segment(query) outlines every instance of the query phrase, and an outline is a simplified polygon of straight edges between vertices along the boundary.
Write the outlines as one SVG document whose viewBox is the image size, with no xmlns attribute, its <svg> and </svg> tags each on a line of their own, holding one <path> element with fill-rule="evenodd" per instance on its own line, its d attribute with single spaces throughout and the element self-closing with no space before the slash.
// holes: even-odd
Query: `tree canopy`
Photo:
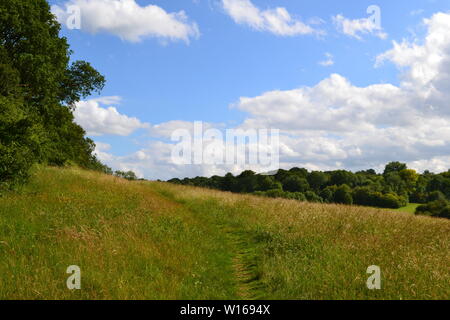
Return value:
<svg viewBox="0 0 450 320">
<path fill-rule="evenodd" d="M 9 0 L 0 2 L 0 182 L 3 187 L 11 186 L 25 180 L 30 167 L 36 162 L 58 165 L 72 163 L 91 169 L 104 170 L 108 169 L 98 161 L 93 153 L 95 146 L 92 140 L 85 137 L 85 131 L 75 123 L 72 112 L 76 102 L 102 89 L 105 83 L 105 78 L 86 61 L 71 61 L 71 52 L 66 38 L 60 36 L 60 26 L 51 12 L 46 0 Z"/>
<path fill-rule="evenodd" d="M 275 197 L 314 202 L 369 206 L 394 209 L 406 206 L 408 202 L 431 204 L 419 207 L 418 213 L 442 217 L 448 217 L 448 212 L 450 197 L 450 171 L 438 174 L 427 171 L 421 174 L 412 169 L 408 169 L 406 164 L 399 162 L 392 162 L 386 165 L 383 174 L 378 174 L 372 169 L 361 171 L 355 173 L 343 170 L 328 171 L 324 172 L 318 171 L 309 172 L 303 168 L 294 168 L 290 170 L 280 170 L 274 175 L 270 176 L 257 174 L 251 171 L 245 171 L 237 177 L 230 173 L 222 177 L 215 176 L 211 178 L 201 177 L 169 180 L 169 182 L 243 193 L 252 193 L 258 196 Z"/>
</svg>

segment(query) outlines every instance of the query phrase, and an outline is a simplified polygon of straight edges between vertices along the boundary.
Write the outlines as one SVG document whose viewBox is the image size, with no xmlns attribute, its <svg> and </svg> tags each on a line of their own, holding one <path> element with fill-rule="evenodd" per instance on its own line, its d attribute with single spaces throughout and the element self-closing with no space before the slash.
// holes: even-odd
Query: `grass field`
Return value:
<svg viewBox="0 0 450 320">
<path fill-rule="evenodd" d="M 339 205 L 324 205 L 233 194 L 154 182 L 130 182 L 114 177 L 76 169 L 40 168 L 34 175 L 31 181 L 21 192 L 8 194 L 0 198 L 0 299 L 448 299 L 450 295 L 450 220 L 415 216 L 408 213 Z M 68 290 L 66 286 L 66 267 L 77 264 L 81 269 L 81 290 Z M 382 274 L 382 290 L 368 290 L 366 269 L 371 265 L 380 266 Z"/>
<path fill-rule="evenodd" d="M 416 210 L 417 207 L 421 205 L 420 204 L 414 203 L 410 203 L 405 207 L 404 207 L 397 209 L 397 211 L 410 213 L 414 214 Z"/>
</svg>

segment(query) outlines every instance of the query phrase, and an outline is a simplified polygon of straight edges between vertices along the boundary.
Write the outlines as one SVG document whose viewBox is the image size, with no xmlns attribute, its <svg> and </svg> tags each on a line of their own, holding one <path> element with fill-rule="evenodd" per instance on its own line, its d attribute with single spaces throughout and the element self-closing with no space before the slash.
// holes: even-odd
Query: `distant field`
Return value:
<svg viewBox="0 0 450 320">
<path fill-rule="evenodd" d="M 398 211 L 412 213 L 414 214 L 416 210 L 417 207 L 421 205 L 419 204 L 414 203 L 410 203 L 405 207 L 403 207 L 396 210 Z"/>
<path fill-rule="evenodd" d="M 226 193 L 154 182 L 130 182 L 114 177 L 76 169 L 40 168 L 22 192 L 9 194 L 0 198 L 0 299 L 19 299 L 447 299 L 450 295 L 450 220 L 415 216 L 404 212 L 338 205 L 325 205 Z M 372 291 L 366 288 L 366 268 L 371 265 L 381 266 L 383 289 Z M 66 267 L 77 264 L 81 269 L 81 290 L 69 291 L 66 286 Z"/>
</svg>

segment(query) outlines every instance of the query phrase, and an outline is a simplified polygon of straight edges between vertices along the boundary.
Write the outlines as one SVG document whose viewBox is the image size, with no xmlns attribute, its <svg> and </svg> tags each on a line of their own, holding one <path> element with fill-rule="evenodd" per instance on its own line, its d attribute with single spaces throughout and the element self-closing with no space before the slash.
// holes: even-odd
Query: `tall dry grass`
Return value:
<svg viewBox="0 0 450 320">
<path fill-rule="evenodd" d="M 347 206 L 312 204 L 286 200 L 270 199 L 153 182 L 131 182 L 93 172 L 76 169 L 39 168 L 31 181 L 21 192 L 8 194 L 0 199 L 0 299 L 305 299 L 447 299 L 450 295 L 450 222 L 446 220 L 414 216 L 408 213 Z M 81 268 L 82 290 L 71 291 L 66 288 L 66 267 L 77 264 Z M 371 265 L 379 265 L 382 272 L 382 289 L 373 291 L 366 288 L 366 268 Z"/>
</svg>

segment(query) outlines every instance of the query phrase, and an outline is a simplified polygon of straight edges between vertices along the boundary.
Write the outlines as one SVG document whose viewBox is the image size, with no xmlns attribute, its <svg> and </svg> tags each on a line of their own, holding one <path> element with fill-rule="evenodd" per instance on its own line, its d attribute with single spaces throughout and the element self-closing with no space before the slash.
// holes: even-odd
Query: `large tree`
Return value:
<svg viewBox="0 0 450 320">
<path fill-rule="evenodd" d="M 88 63 L 83 61 L 71 61 L 71 52 L 66 38 L 60 36 L 60 26 L 51 12 L 46 0 L 9 0 L 0 2 L 0 179 L 0 183 L 14 180 L 18 177 L 24 177 L 33 160 L 58 165 L 71 162 L 87 167 L 102 168 L 102 166 L 92 154 L 94 146 L 92 140 L 85 138 L 85 131 L 74 122 L 72 112 L 76 102 L 103 88 L 106 79 Z M 13 166 L 10 161 L 15 161 Z"/>
</svg>

